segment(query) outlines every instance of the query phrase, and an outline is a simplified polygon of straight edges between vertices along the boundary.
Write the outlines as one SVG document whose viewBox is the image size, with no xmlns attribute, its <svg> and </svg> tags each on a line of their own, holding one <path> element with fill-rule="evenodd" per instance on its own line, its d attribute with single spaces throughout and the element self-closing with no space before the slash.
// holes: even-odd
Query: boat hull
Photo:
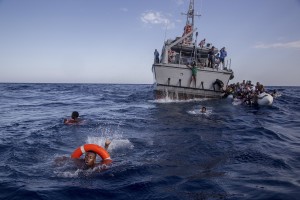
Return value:
<svg viewBox="0 0 300 200">
<path fill-rule="evenodd" d="M 196 86 L 194 81 L 191 82 L 192 71 L 187 66 L 178 64 L 163 64 L 153 64 L 152 68 L 154 76 L 155 82 L 155 98 L 158 99 L 168 97 L 174 99 L 187 99 L 207 97 L 208 98 L 220 98 L 225 90 L 228 83 L 233 72 L 232 71 L 213 69 L 205 67 L 198 69 L 197 73 L 196 82 Z M 223 83 L 223 87 L 221 87 L 217 84 L 215 84 L 216 80 L 219 80 Z"/>
</svg>

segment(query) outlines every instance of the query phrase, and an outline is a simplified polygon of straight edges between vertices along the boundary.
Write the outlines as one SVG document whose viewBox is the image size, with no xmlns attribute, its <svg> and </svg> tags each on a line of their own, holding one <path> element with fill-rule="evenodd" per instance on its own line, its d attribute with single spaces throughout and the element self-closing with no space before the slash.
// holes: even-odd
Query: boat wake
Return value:
<svg viewBox="0 0 300 200">
<path fill-rule="evenodd" d="M 152 100 L 149 102 L 160 103 L 179 103 L 194 102 L 201 102 L 209 100 L 211 100 L 211 98 L 200 98 L 188 99 L 184 100 L 180 99 L 174 99 L 167 97 L 160 99 Z"/>
</svg>

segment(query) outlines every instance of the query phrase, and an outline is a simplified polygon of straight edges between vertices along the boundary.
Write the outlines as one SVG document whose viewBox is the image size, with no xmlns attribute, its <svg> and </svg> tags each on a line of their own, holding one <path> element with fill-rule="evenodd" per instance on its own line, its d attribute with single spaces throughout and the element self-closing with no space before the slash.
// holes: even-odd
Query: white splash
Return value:
<svg viewBox="0 0 300 200">
<path fill-rule="evenodd" d="M 166 97 L 162 99 L 153 100 L 150 102 L 159 103 L 180 103 L 195 102 L 200 102 L 210 100 L 210 98 L 199 98 L 189 99 L 185 100 L 173 99 L 169 97 Z"/>
<path fill-rule="evenodd" d="M 202 106 L 201 105 L 199 109 L 195 109 L 193 110 L 187 111 L 188 114 L 195 115 L 204 115 L 208 116 L 212 114 L 212 109 L 207 107 L 206 108 L 206 112 L 202 113 L 204 112 L 201 112 L 201 110 Z"/>
<path fill-rule="evenodd" d="M 109 146 L 108 151 L 112 151 L 118 149 L 130 149 L 134 148 L 134 145 L 127 139 L 114 138 L 96 137 L 88 136 L 86 143 L 91 144 L 96 144 L 103 147 L 105 144 L 105 142 L 107 139 L 111 141 L 111 144 Z"/>
<path fill-rule="evenodd" d="M 77 170 L 72 172 L 73 171 L 69 171 L 61 172 L 57 171 L 53 172 L 55 173 L 57 177 L 70 178 L 75 178 L 79 176 L 79 173 L 83 171 L 84 170 L 78 169 Z"/>
</svg>

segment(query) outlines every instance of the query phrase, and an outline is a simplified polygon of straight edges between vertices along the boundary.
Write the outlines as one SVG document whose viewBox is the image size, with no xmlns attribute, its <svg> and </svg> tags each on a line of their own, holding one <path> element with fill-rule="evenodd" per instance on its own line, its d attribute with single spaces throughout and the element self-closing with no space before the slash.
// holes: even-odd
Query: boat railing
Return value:
<svg viewBox="0 0 300 200">
<path fill-rule="evenodd" d="M 226 63 L 225 67 L 227 70 L 231 70 L 231 58 L 227 59 L 226 58 Z"/>
<path fill-rule="evenodd" d="M 181 50 L 182 51 L 177 52 L 173 51 L 172 52 L 169 56 L 168 61 L 168 63 L 173 64 L 184 65 L 191 64 L 191 62 L 195 61 L 197 66 L 201 68 L 208 67 L 208 54 L 206 53 L 195 53 L 197 54 L 192 53 L 194 52 Z M 212 69 L 231 71 L 231 58 L 227 59 L 225 59 L 224 67 L 223 65 L 219 60 L 218 64 L 216 61 L 215 64 L 216 64 L 214 68 Z"/>
</svg>

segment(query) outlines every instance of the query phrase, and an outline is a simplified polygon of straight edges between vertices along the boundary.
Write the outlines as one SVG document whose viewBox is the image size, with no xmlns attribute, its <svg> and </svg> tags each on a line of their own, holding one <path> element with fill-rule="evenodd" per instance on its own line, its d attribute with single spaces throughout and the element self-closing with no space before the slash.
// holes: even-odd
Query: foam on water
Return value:
<svg viewBox="0 0 300 200">
<path fill-rule="evenodd" d="M 63 172 L 59 171 L 54 171 L 54 173 L 57 177 L 68 178 L 74 178 L 78 177 L 81 172 L 83 172 L 83 170 L 79 169 L 78 169 L 74 171 L 61 171 Z"/>
<path fill-rule="evenodd" d="M 198 109 L 196 109 L 188 111 L 186 112 L 192 115 L 199 115 L 210 116 L 212 113 L 212 109 L 208 107 L 206 107 L 206 112 L 204 113 L 201 112 L 201 107 Z"/>
<path fill-rule="evenodd" d="M 167 97 L 165 97 L 165 98 L 153 100 L 148 101 L 150 102 L 159 103 L 180 103 L 195 102 L 199 102 L 211 100 L 210 98 L 197 98 L 184 100 L 182 99 L 183 100 L 179 99 L 174 99 Z"/>
<path fill-rule="evenodd" d="M 240 105 L 242 104 L 242 100 L 238 99 L 233 99 L 232 104 L 233 105 L 235 106 Z"/>
<path fill-rule="evenodd" d="M 56 177 L 65 178 L 70 178 L 87 177 L 94 177 L 98 174 L 102 172 L 104 170 L 110 169 L 111 166 L 103 164 L 104 165 L 99 165 L 95 167 L 92 169 L 80 169 L 68 168 L 64 166 L 59 169 L 57 169 L 53 172 Z"/>
</svg>

